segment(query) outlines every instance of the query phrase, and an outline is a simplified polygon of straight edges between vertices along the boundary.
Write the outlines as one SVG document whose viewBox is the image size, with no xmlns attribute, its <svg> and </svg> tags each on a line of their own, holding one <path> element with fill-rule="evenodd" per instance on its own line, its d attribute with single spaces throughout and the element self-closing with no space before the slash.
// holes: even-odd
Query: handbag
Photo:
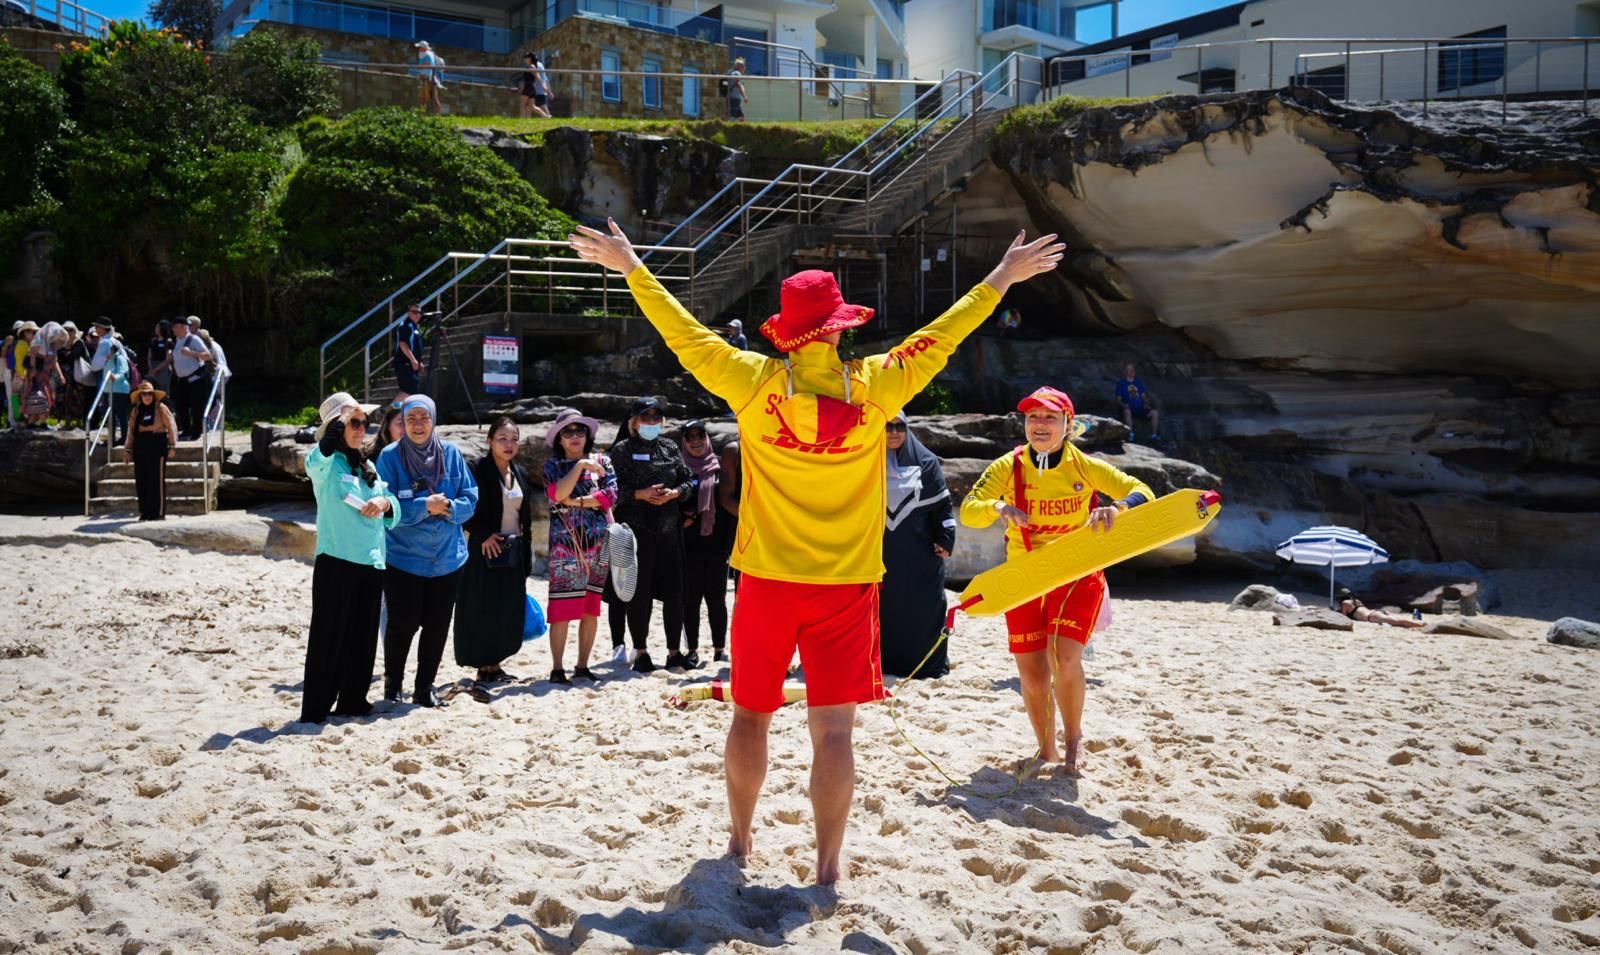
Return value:
<svg viewBox="0 0 1600 955">
<path fill-rule="evenodd" d="M 489 568 L 522 570 L 521 538 L 520 534 L 501 535 L 501 549 L 499 555 L 495 557 L 486 558 L 486 563 Z"/>
<path fill-rule="evenodd" d="M 75 361 L 73 367 L 74 380 L 81 385 L 93 387 L 98 385 L 97 375 L 90 362 L 87 358 L 80 356 Z"/>
<path fill-rule="evenodd" d="M 628 525 L 618 522 L 608 526 L 605 547 L 605 554 L 609 564 L 610 577 L 614 592 L 621 601 L 630 602 L 636 592 L 638 572 L 636 536 Z"/>
</svg>

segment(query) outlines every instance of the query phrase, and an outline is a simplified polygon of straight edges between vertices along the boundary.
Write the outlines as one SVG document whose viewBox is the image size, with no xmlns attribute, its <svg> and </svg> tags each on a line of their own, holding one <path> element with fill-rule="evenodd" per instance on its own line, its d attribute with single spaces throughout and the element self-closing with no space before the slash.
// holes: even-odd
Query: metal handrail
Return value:
<svg viewBox="0 0 1600 955">
<path fill-rule="evenodd" d="M 212 484 L 209 453 L 213 430 L 220 431 L 222 436 L 219 441 L 219 470 L 218 481 L 220 485 L 220 468 L 225 459 L 226 452 L 225 409 L 225 384 L 227 377 L 220 368 L 214 368 L 212 385 L 202 409 L 202 432 L 201 455 L 202 485 L 202 512 L 211 511 L 211 492 Z M 218 422 L 214 429 L 207 423 L 213 402 L 217 402 L 220 396 L 222 400 L 218 405 Z"/>
<path fill-rule="evenodd" d="M 83 462 L 84 484 L 84 515 L 90 517 L 93 448 L 97 445 L 112 415 L 108 400 L 100 425 L 91 432 L 91 425 L 95 411 L 99 406 L 102 398 L 106 396 L 110 377 L 102 373 L 100 382 L 95 395 L 85 415 L 84 424 L 85 436 Z M 106 455 L 107 463 L 110 464 L 111 448 L 108 442 Z"/>
<path fill-rule="evenodd" d="M 42 4 L 37 0 L 27 0 L 26 12 L 36 19 L 54 22 L 59 28 L 86 35 L 105 35 L 111 22 L 109 18 L 69 0 L 54 0 L 49 4 Z M 71 24 L 62 15 L 62 11 L 70 8 L 74 15 Z M 43 14 L 39 11 L 47 7 L 55 9 L 54 16 Z M 95 24 L 91 30 L 90 23 Z"/>
<path fill-rule="evenodd" d="M 319 394 L 326 392 L 326 382 L 329 371 L 327 367 L 327 352 L 330 346 L 360 325 L 377 312 L 387 306 L 392 308 L 393 302 L 422 280 L 430 273 L 450 260 L 448 256 L 444 256 L 423 270 L 393 293 L 323 342 L 319 350 Z M 336 371 L 354 357 L 353 353 L 351 358 L 339 363 L 333 370 Z"/>
<path fill-rule="evenodd" d="M 1007 74 L 1022 60 L 1044 61 L 1027 54 L 1011 54 L 981 76 L 965 69 L 952 72 L 934 84 L 831 165 L 792 163 L 773 180 L 753 180 L 742 176 L 730 181 L 677 225 L 656 245 L 635 247 L 646 262 L 656 253 L 689 257 L 687 276 L 693 309 L 694 280 L 776 216 L 792 214 L 796 219 L 814 214 L 821 204 L 871 203 L 874 175 L 888 169 L 954 111 L 971 110 L 972 116 L 997 98 L 999 90 L 969 107 L 968 83 L 977 88 L 1004 74 L 1008 90 L 1026 83 L 1042 87 L 1043 83 Z M 514 275 L 539 275 L 555 280 L 557 272 L 513 271 L 511 261 L 538 261 L 532 257 L 516 257 L 511 245 L 562 246 L 561 241 L 504 239 L 483 254 L 449 253 L 339 333 L 341 338 L 448 262 L 472 256 L 473 262 L 420 299 L 438 303 L 448 290 L 472 286 L 465 280 L 486 262 L 504 262 L 508 311 Z M 362 343 L 364 393 L 369 399 L 372 382 L 372 346 L 388 337 L 401 320 L 392 318 Z M 486 281 L 461 302 L 458 290 L 455 304 L 436 321 L 443 326 L 497 284 Z M 702 230 L 692 245 L 673 243 L 697 218 L 718 214 L 716 223 Z M 742 233 L 708 256 L 736 220 L 743 223 Z M 865 180 L 864 199 L 843 196 L 843 192 L 853 180 Z M 735 188 L 740 190 L 740 203 L 725 215 L 717 213 Z M 925 123 L 917 115 L 935 96 L 940 110 Z M 552 285 L 548 291 L 582 291 L 585 286 Z M 890 140 L 884 152 L 874 159 L 871 151 L 883 140 Z M 908 117 L 914 118 L 913 128 L 902 133 L 897 125 Z M 754 181 L 762 187 L 746 199 L 743 189 Z M 939 142 L 965 124 L 960 121 L 940 135 Z M 956 96 L 946 98 L 946 85 L 955 84 Z M 656 270 L 664 274 L 676 264 L 670 261 Z M 574 278 L 578 273 L 563 273 L 559 277 Z M 817 174 L 807 183 L 805 173 Z M 792 78 L 813 83 L 815 78 Z"/>
</svg>

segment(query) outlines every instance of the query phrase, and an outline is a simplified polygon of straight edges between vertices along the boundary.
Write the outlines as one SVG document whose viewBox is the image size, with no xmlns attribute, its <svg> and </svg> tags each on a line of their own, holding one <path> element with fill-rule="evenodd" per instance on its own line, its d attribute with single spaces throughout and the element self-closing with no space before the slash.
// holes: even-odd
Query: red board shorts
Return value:
<svg viewBox="0 0 1600 955">
<path fill-rule="evenodd" d="M 1097 572 L 1052 590 L 1043 597 L 1006 612 L 1010 651 L 1014 654 L 1030 653 L 1047 648 L 1051 635 L 1067 638 L 1086 645 L 1097 623 L 1107 585 L 1103 572 Z"/>
<path fill-rule="evenodd" d="M 879 656 L 879 584 L 814 584 L 777 581 L 744 574 L 740 578 L 731 629 L 733 701 L 739 706 L 761 713 L 775 712 L 784 703 L 783 686 L 789 664 L 798 646 L 806 681 L 808 707 L 879 701 L 886 698 Z"/>
</svg>

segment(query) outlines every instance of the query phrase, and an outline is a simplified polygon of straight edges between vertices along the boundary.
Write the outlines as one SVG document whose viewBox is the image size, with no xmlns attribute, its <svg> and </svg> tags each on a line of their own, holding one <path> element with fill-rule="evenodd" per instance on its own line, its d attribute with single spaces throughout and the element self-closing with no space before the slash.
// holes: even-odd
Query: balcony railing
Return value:
<svg viewBox="0 0 1600 955">
<path fill-rule="evenodd" d="M 404 8 L 310 0 L 259 0 L 244 11 L 227 32 L 229 38 L 239 38 L 261 22 L 272 22 L 402 40 L 425 40 L 435 46 L 445 46 L 497 54 L 510 53 L 515 47 L 511 31 L 502 28 L 430 16 Z"/>
<path fill-rule="evenodd" d="M 92 36 L 104 36 L 110 22 L 106 17 L 68 0 L 2 0 L 13 11 L 24 12 L 38 20 L 56 24 L 62 31 Z"/>
</svg>

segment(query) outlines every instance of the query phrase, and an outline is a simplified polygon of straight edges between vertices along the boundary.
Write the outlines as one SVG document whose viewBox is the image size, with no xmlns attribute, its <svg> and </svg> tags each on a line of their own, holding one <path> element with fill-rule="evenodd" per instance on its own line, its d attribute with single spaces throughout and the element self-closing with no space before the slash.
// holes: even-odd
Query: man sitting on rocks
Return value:
<svg viewBox="0 0 1600 955">
<path fill-rule="evenodd" d="M 1134 364 L 1129 362 L 1125 367 L 1123 379 L 1119 380 L 1116 386 L 1116 397 L 1123 410 L 1123 421 L 1129 429 L 1131 439 L 1135 437 L 1134 419 L 1149 421 L 1151 443 L 1160 443 L 1159 430 L 1160 412 L 1153 405 L 1142 381 L 1137 376 Z"/>
</svg>

